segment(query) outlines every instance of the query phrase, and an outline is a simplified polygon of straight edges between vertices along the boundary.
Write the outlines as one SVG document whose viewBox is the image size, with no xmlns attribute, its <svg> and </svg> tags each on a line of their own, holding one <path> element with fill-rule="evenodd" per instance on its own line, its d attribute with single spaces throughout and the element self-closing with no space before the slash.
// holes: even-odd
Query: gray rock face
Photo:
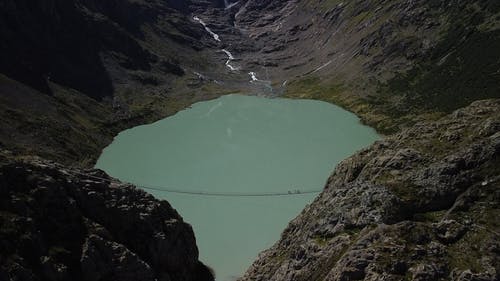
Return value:
<svg viewBox="0 0 500 281">
<path fill-rule="evenodd" d="M 149 265 L 137 257 L 137 256 L 122 245 L 115 242 L 106 241 L 98 235 L 92 235 L 86 239 L 83 247 L 81 261 L 82 271 L 84 280 L 89 281 L 101 280 L 107 276 L 114 276 L 119 280 L 155 280 L 154 273 Z"/>
<path fill-rule="evenodd" d="M 491 128 L 500 120 L 500 100 L 487 100 L 476 102 L 437 121 L 418 124 L 398 134 L 379 141 L 339 164 L 329 179 L 322 194 L 296 218 L 291 222 L 275 245 L 262 253 L 241 280 L 284 280 L 288 281 L 321 280 L 498 280 L 500 272 L 499 263 L 499 231 L 497 218 L 500 214 L 498 202 L 500 198 L 500 131 Z"/>
<path fill-rule="evenodd" d="M 109 280 L 213 280 L 212 274 L 198 259 L 198 253 L 192 229 L 166 201 L 156 200 L 150 195 L 134 187 L 113 181 L 100 171 L 79 171 L 65 169 L 58 165 L 33 159 L 30 163 L 11 163 L 0 168 L 0 280 L 82 280 L 86 281 Z"/>
</svg>

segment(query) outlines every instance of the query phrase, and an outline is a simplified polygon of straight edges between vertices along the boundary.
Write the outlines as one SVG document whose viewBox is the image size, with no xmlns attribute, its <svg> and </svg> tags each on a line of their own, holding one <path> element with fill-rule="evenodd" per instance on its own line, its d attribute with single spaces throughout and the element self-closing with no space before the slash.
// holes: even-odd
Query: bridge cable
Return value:
<svg viewBox="0 0 500 281">
<path fill-rule="evenodd" d="M 240 192 L 210 192 L 195 190 L 174 189 L 169 187 L 163 186 L 148 185 L 142 184 L 133 183 L 132 181 L 124 180 L 119 179 L 121 182 L 132 185 L 136 186 L 142 189 L 154 191 L 165 192 L 177 194 L 192 195 L 203 196 L 226 197 L 266 197 L 289 196 L 294 196 L 312 194 L 319 193 L 323 191 L 322 189 L 314 190 L 290 190 L 283 192 L 264 192 L 260 193 Z M 110 178 L 106 178 L 75 171 L 66 170 L 67 172 L 75 175 L 79 175 L 97 180 L 111 182 L 116 179 Z"/>
</svg>

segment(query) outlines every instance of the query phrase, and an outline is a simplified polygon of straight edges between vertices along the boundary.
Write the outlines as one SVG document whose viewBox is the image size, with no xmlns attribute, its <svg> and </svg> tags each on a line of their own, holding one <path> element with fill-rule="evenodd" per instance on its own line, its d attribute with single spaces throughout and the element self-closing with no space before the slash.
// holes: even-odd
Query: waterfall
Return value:
<svg viewBox="0 0 500 281">
<path fill-rule="evenodd" d="M 225 5 L 225 9 L 227 10 L 233 7 L 239 3 L 239 1 L 233 3 L 229 3 L 229 1 L 227 0 L 224 1 Z"/>
<path fill-rule="evenodd" d="M 223 51 L 228 57 L 228 59 L 225 64 L 231 71 L 237 71 L 238 69 L 238 68 L 231 65 L 231 61 L 235 59 L 233 55 L 227 50 L 226 49 L 222 49 L 222 53 Z"/>
<path fill-rule="evenodd" d="M 198 22 L 202 25 L 203 25 L 205 29 L 214 39 L 215 40 L 219 42 L 221 41 L 218 35 L 211 30 L 211 29 L 207 27 L 206 23 L 198 17 L 196 16 L 194 16 L 193 19 L 194 20 Z"/>
<path fill-rule="evenodd" d="M 256 73 L 254 72 L 250 72 L 248 73 L 251 77 L 252 81 L 259 81 L 256 76 Z"/>
</svg>

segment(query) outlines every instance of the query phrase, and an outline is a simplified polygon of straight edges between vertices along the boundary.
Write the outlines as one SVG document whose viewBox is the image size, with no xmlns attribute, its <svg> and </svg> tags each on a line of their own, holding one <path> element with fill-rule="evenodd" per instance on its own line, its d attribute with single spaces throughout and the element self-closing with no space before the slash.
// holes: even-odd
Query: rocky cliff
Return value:
<svg viewBox="0 0 500 281">
<path fill-rule="evenodd" d="M 458 110 L 436 122 L 420 123 L 413 127 L 376 143 L 340 163 L 329 179 L 323 192 L 285 229 L 280 240 L 270 249 L 262 253 L 241 280 L 285 280 L 289 281 L 310 280 L 496 280 L 500 277 L 499 244 L 500 227 L 498 219 L 500 212 L 500 100 L 488 100 L 474 103 L 468 107 Z"/>
<path fill-rule="evenodd" d="M 165 280 L 195 281 L 214 280 L 209 269 L 198 261 L 198 253 L 192 229 L 166 201 L 160 201 L 143 191 L 113 180 L 100 171 L 86 171 L 67 169 L 53 163 L 37 160 L 26 162 L 15 162 L 0 167 L 0 280 L 82 280 L 86 281 L 109 280 Z"/>
</svg>

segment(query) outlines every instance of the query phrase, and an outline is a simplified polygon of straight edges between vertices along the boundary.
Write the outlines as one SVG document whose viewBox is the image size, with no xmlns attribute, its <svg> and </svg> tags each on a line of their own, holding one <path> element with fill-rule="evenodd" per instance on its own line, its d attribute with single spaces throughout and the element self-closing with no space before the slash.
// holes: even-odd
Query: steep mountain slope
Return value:
<svg viewBox="0 0 500 281">
<path fill-rule="evenodd" d="M 409 129 L 372 145 L 339 164 L 329 179 L 324 190 L 284 231 L 281 238 L 272 248 L 263 252 L 241 280 L 285 280 L 289 281 L 310 280 L 497 280 L 500 276 L 499 245 L 500 226 L 497 218 L 500 214 L 500 99 L 476 102 L 437 121 L 420 123 Z"/>
<path fill-rule="evenodd" d="M 219 69 L 225 69 L 224 60 L 214 56 L 205 54 L 205 49 L 211 49 L 213 42 L 202 26 L 191 18 L 191 11 L 219 6 L 221 1 L 143 1 L 119 0 L 102 2 L 89 0 L 12 1 L 8 0 L 0 2 L 0 34 L 3 39 L 0 45 L 0 121 L 0 145 L 23 155 L 36 154 L 65 163 L 91 165 L 103 147 L 109 143 L 113 135 L 127 127 L 155 120 L 175 112 L 198 100 L 220 95 L 232 90 L 230 86 L 221 87 L 211 79 L 206 79 L 197 74 L 209 68 L 215 72 Z"/>
<path fill-rule="evenodd" d="M 392 133 L 420 119 L 435 118 L 464 106 L 477 99 L 500 97 L 500 52 L 500 5 L 498 1 L 490 0 L 465 1 L 439 0 L 412 1 L 408 0 L 343 1 L 333 0 L 311 1 L 306 0 L 280 1 L 250 1 L 235 15 L 235 25 L 244 32 L 257 47 L 248 51 L 247 60 L 263 68 L 272 80 L 276 88 L 286 84 L 286 96 L 320 99 L 340 104 L 361 116 L 363 120 L 384 133 Z"/>
</svg>

